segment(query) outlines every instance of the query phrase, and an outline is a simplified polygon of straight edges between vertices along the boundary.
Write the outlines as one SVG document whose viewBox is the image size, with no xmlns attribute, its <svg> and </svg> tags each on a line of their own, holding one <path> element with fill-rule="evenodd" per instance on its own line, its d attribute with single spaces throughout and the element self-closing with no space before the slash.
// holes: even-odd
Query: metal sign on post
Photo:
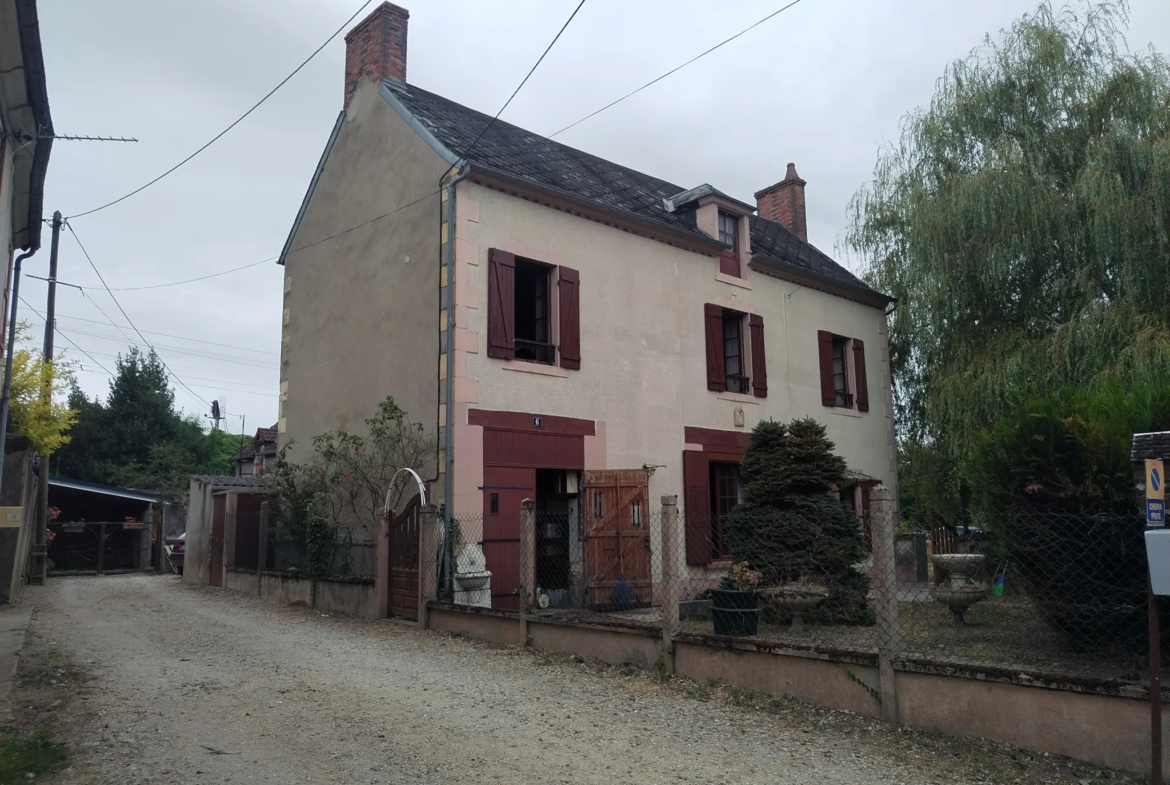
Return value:
<svg viewBox="0 0 1170 785">
<path fill-rule="evenodd" d="M 1165 527 L 1165 497 L 1164 484 L 1165 476 L 1162 460 L 1148 459 L 1145 462 L 1145 471 L 1146 523 L 1148 527 Z"/>
</svg>

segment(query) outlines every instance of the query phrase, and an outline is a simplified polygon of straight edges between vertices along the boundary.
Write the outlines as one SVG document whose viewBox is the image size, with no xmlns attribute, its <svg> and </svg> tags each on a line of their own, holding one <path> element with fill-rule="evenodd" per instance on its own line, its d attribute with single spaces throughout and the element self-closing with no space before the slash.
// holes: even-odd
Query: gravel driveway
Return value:
<svg viewBox="0 0 1170 785">
<path fill-rule="evenodd" d="M 793 783 L 887 785 L 894 783 L 1077 782 L 1092 774 L 1070 763 L 976 742 L 960 742 L 890 729 L 857 717 L 769 700 L 756 709 L 746 695 L 681 680 L 662 683 L 652 675 L 444 636 L 385 621 L 368 621 L 279 606 L 225 591 L 184 586 L 174 577 L 137 575 L 52 579 L 47 587 L 29 589 L 21 602 L 35 608 L 27 653 L 30 663 L 54 657 L 95 675 L 66 712 L 71 718 L 58 728 L 72 746 L 75 768 L 61 782 L 158 783 L 599 783 Z"/>
</svg>

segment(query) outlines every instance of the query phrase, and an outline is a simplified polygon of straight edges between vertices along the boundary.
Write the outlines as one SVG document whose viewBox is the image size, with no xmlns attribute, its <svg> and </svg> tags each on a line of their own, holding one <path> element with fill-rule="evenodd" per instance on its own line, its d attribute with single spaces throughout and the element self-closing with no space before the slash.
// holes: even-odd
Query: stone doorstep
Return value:
<svg viewBox="0 0 1170 785">
<path fill-rule="evenodd" d="M 6 609 L 0 612 L 0 723 L 6 724 L 12 720 L 11 690 L 17 667 L 19 654 L 23 646 L 26 631 L 31 619 L 31 610 Z"/>
</svg>

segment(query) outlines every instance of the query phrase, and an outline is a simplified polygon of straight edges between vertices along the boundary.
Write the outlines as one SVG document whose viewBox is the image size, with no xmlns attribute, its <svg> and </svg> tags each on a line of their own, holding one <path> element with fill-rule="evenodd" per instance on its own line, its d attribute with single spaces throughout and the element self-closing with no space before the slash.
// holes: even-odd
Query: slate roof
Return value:
<svg viewBox="0 0 1170 785">
<path fill-rule="evenodd" d="M 1163 459 L 1170 458 L 1170 431 L 1133 434 L 1131 448 L 1131 461 L 1135 462 L 1150 459 Z"/>
<path fill-rule="evenodd" d="M 693 213 L 671 213 L 663 202 L 687 189 L 550 140 L 498 119 L 476 143 L 492 117 L 412 85 L 403 86 L 387 81 L 384 86 L 435 139 L 458 158 L 475 143 L 470 159 L 474 163 L 549 190 L 557 191 L 703 239 L 712 239 L 695 227 Z M 876 293 L 845 268 L 779 224 L 756 216 L 751 217 L 752 254 L 772 264 L 811 274 L 869 295 Z"/>
<path fill-rule="evenodd" d="M 220 476 L 212 475 L 191 475 L 191 479 L 215 486 L 224 487 L 255 487 L 260 485 L 259 481 L 251 477 Z"/>
</svg>

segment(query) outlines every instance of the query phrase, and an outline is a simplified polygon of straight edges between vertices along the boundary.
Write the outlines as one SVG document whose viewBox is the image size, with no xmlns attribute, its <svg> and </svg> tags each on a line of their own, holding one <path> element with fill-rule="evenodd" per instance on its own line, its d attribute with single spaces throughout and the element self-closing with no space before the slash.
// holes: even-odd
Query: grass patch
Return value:
<svg viewBox="0 0 1170 785">
<path fill-rule="evenodd" d="M 29 736 L 22 736 L 3 734 L 0 738 L 0 785 L 25 782 L 63 769 L 68 764 L 68 753 L 65 745 L 54 741 L 44 734 L 36 734 Z"/>
</svg>

